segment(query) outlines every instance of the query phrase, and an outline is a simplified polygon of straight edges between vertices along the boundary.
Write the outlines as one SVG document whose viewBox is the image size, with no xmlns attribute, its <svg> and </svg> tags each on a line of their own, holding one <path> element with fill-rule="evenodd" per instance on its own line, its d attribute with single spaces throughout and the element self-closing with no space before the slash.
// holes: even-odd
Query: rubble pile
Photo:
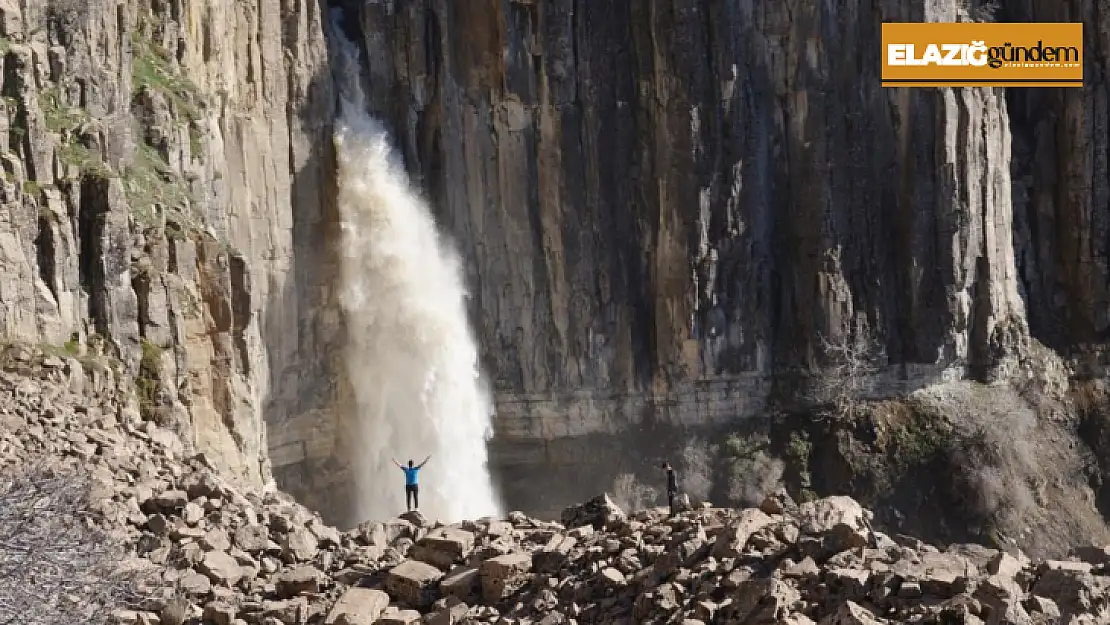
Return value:
<svg viewBox="0 0 1110 625">
<path fill-rule="evenodd" d="M 189 455 L 177 434 L 141 418 L 114 386 L 110 370 L 90 374 L 73 358 L 30 358 L 0 374 L 0 465 L 7 468 L 44 458 L 77 464 L 92 476 L 101 521 L 130 546 L 134 556 L 157 568 L 161 595 L 145 611 L 121 610 L 121 622 L 149 624 L 210 623 L 217 625 L 370 625 L 485 623 L 551 625 L 577 623 L 784 623 L 788 624 L 963 623 L 1110 623 L 1110 547 L 1076 549 L 1067 561 L 1032 561 L 1016 550 L 1007 552 L 975 545 L 929 546 L 907 536 L 889 536 L 872 528 L 870 513 L 849 497 L 834 496 L 797 505 L 784 492 L 770 494 L 759 509 L 688 508 L 672 516 L 663 508 L 625 513 L 604 494 L 566 511 L 557 523 L 513 513 L 502 519 L 486 518 L 445 525 L 414 512 L 340 532 L 280 492 L 246 492 L 217 475 L 203 456 Z"/>
</svg>

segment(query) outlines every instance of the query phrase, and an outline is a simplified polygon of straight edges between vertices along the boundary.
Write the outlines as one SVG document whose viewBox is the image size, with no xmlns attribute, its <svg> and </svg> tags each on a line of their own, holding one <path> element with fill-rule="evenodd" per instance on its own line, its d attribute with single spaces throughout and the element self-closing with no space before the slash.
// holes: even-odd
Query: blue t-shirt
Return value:
<svg viewBox="0 0 1110 625">
<path fill-rule="evenodd" d="M 416 486 L 418 483 L 418 473 L 421 467 L 417 467 L 402 467 L 402 469 L 405 473 L 407 486 Z"/>
</svg>

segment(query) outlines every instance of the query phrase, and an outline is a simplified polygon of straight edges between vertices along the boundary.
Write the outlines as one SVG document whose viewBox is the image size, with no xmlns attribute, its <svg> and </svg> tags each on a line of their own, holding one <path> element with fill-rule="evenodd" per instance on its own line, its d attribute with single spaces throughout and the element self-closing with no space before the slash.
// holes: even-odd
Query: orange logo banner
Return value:
<svg viewBox="0 0 1110 625">
<path fill-rule="evenodd" d="M 965 87 L 969 86 L 1016 87 L 1083 87 L 1083 23 L 999 23 L 987 22 L 931 23 L 882 23 L 882 87 Z"/>
</svg>

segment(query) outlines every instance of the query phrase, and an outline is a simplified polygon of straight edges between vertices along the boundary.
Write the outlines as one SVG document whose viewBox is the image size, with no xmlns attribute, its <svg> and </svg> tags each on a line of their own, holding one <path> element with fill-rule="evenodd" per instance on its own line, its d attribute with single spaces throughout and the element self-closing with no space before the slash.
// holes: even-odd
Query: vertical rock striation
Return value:
<svg viewBox="0 0 1110 625">
<path fill-rule="evenodd" d="M 600 436 L 654 428 L 653 424 L 702 425 L 757 413 L 771 390 L 770 375 L 821 364 L 821 336 L 837 340 L 854 332 L 876 337 L 894 367 L 886 376 L 900 387 L 923 384 L 948 367 L 987 377 L 1025 344 L 1027 292 L 1015 264 L 1009 111 L 1001 89 L 882 89 L 875 57 L 882 21 L 949 21 L 966 18 L 955 2 L 739 3 L 704 0 L 593 3 L 559 0 L 455 3 L 433 0 L 423 5 L 386 2 L 365 5 L 362 20 L 374 106 L 394 129 L 412 171 L 423 183 L 470 260 L 475 318 L 498 389 L 498 455 L 503 469 L 518 476 L 507 497 L 531 501 L 524 484 L 541 476 L 529 466 L 592 464 L 585 449 Z M 622 460 L 608 455 L 600 474 L 610 476 Z"/>
<path fill-rule="evenodd" d="M 148 418 L 173 423 L 222 470 L 259 484 L 270 477 L 268 446 L 284 461 L 328 440 L 284 442 L 286 422 L 331 400 L 326 344 L 329 261 L 324 250 L 331 174 L 327 158 L 331 98 L 320 3 L 266 0 L 247 2 L 20 2 L 0 1 L 0 54 L 4 110 L 0 117 L 4 178 L 0 194 L 0 333 L 5 339 L 50 344 L 72 353 L 97 350 L 115 354 L 136 382 L 136 409 Z M 273 422 L 277 440 L 267 443 L 262 415 Z"/>
<path fill-rule="evenodd" d="M 381 1 L 342 4 L 365 47 L 367 91 L 372 108 L 390 126 L 416 183 L 426 191 L 467 262 L 474 322 L 499 399 L 494 459 L 511 507 L 553 510 L 666 449 L 674 429 L 719 424 L 761 413 L 769 399 L 795 393 L 793 373 L 822 363 L 821 337 L 872 336 L 888 356 L 880 391 L 911 389 L 952 371 L 985 379 L 1006 376 L 1034 337 L 1077 363 L 1082 374 L 1103 372 L 1110 329 L 1110 189 L 1107 185 L 1107 83 L 1102 68 L 1110 25 L 1097 0 L 1004 0 L 999 20 L 1081 20 L 1087 25 L 1088 89 L 881 89 L 876 58 L 882 21 L 963 19 L 967 3 L 951 0 L 811 2 L 508 0 Z M 350 440 L 343 435 L 349 390 L 337 359 L 343 321 L 334 302 L 336 220 L 331 127 L 334 106 L 320 0 L 0 2 L 0 336 L 75 352 L 109 350 L 137 383 L 133 411 L 177 425 L 224 470 L 258 483 L 270 477 L 309 505 L 343 520 Z"/>
<path fill-rule="evenodd" d="M 1008 0 L 999 19 L 1030 21 L 1080 21 L 1084 23 L 1085 89 L 1015 89 L 1007 93 L 1014 144 L 1012 167 L 1014 186 L 1015 239 L 1018 247 L 1017 267 L 1028 306 L 1029 323 L 1034 333 L 1053 349 L 1080 359 L 1087 373 L 1100 371 L 1110 362 L 1105 348 L 1110 338 L 1110 185 L 1107 181 L 1110 128 L 1107 121 L 1110 87 L 1104 61 L 1110 51 L 1110 14 L 1096 1 L 1037 2 L 1030 0 Z"/>
</svg>

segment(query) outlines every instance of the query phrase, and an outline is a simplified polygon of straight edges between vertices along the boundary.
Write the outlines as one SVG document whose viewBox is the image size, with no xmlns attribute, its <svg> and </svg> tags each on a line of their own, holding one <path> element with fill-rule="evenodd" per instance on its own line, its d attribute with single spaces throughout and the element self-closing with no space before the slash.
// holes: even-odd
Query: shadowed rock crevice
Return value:
<svg viewBox="0 0 1110 625">
<path fill-rule="evenodd" d="M 36 258 L 38 272 L 56 302 L 58 295 L 55 260 L 57 252 L 51 222 L 48 217 L 40 216 L 38 222 L 38 235 L 35 240 Z"/>
<path fill-rule="evenodd" d="M 1105 65 L 1101 60 L 1110 50 L 1110 26 L 1103 6 L 1091 0 L 1074 0 L 1058 3 L 1023 0 L 1005 0 L 999 19 L 1018 21 L 1080 21 L 1084 22 L 1085 85 L 1084 89 L 1007 89 L 1009 116 L 1014 137 L 1012 165 L 1014 185 L 1015 245 L 1019 251 L 1017 267 L 1021 276 L 1031 330 L 1044 344 L 1065 354 L 1078 356 L 1110 339 L 1110 316 L 1105 312 L 1110 301 L 1110 280 L 1107 276 L 1110 254 L 1110 186 L 1105 182 L 1110 165 L 1104 156 L 1110 137 L 1110 128 L 1100 121 L 1110 101 Z"/>
<path fill-rule="evenodd" d="M 102 199 L 103 195 L 102 189 L 106 186 L 107 181 L 96 179 L 90 179 L 82 182 L 79 216 L 80 257 L 79 261 L 81 286 L 90 294 L 89 312 L 98 332 L 104 333 L 103 298 L 95 295 L 94 285 L 104 284 L 103 271 L 99 261 L 103 254 L 101 236 L 104 226 L 104 215 L 108 210 Z"/>
</svg>

